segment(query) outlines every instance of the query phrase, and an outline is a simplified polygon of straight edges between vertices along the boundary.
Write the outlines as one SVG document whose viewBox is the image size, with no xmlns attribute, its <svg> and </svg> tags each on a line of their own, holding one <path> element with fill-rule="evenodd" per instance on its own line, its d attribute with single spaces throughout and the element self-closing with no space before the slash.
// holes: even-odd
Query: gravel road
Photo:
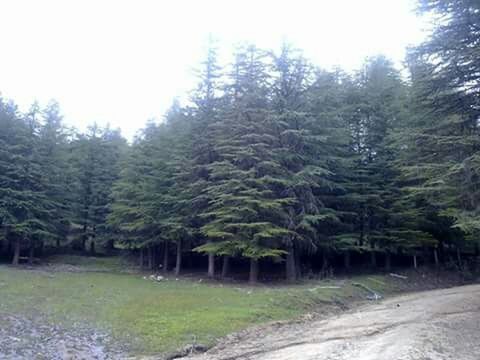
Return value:
<svg viewBox="0 0 480 360">
<path fill-rule="evenodd" d="M 442 360 L 446 359 L 465 360 L 480 360 L 480 284 L 460 287 L 410 294 L 367 305 L 350 312 L 332 318 L 291 324 L 275 325 L 265 328 L 253 329 L 239 337 L 231 337 L 202 355 L 190 356 L 189 360 L 335 360 Z"/>
</svg>

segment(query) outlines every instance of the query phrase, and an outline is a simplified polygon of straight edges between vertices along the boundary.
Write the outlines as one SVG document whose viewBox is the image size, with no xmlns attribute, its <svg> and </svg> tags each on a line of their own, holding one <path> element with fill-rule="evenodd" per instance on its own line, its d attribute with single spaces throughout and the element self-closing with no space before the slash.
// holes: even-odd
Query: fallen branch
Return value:
<svg viewBox="0 0 480 360">
<path fill-rule="evenodd" d="M 314 292 L 315 291 L 319 289 L 339 289 L 342 287 L 338 286 L 317 286 L 319 287 L 315 287 L 308 290 Z"/>
<path fill-rule="evenodd" d="M 393 273 L 390 273 L 389 275 L 396 278 L 404 279 L 404 280 L 409 278 L 406 276 Z"/>
</svg>

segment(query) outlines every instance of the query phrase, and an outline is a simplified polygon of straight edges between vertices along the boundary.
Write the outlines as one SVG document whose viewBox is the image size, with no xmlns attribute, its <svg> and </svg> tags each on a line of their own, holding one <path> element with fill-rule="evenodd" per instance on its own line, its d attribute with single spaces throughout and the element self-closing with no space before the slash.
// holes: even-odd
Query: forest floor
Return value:
<svg viewBox="0 0 480 360">
<path fill-rule="evenodd" d="M 346 311 L 368 301 L 369 291 L 355 285 L 361 284 L 386 297 L 403 292 L 452 286 L 462 282 L 457 276 L 422 271 L 405 273 L 408 279 L 393 277 L 388 274 L 366 275 L 325 280 L 312 280 L 294 285 L 260 285 L 253 288 L 241 282 L 225 283 L 207 280 L 194 274 L 177 278 L 170 276 L 157 281 L 145 273 L 140 273 L 120 258 L 96 258 L 63 256 L 50 259 L 50 263 L 38 266 L 14 268 L 6 265 L 0 266 L 0 359 L 111 359 L 140 358 L 155 354 L 154 359 L 161 359 L 191 344 L 209 346 L 226 341 L 225 335 L 234 333 L 229 337 L 238 338 L 243 329 L 260 326 L 281 326 L 286 323 L 301 323 L 313 321 Z"/>
</svg>

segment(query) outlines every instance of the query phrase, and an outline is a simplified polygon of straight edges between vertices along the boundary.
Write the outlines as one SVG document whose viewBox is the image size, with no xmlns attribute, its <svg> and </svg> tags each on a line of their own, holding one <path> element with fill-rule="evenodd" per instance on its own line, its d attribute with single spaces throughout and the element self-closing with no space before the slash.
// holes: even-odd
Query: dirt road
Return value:
<svg viewBox="0 0 480 360">
<path fill-rule="evenodd" d="M 204 354 L 190 357 L 191 360 L 315 360 L 439 360 L 447 359 L 464 360 L 480 360 L 480 285 L 471 285 L 443 290 L 437 290 L 407 295 L 364 306 L 354 311 L 330 319 L 283 325 L 279 325 L 251 331 L 239 338 L 233 337 Z"/>
</svg>

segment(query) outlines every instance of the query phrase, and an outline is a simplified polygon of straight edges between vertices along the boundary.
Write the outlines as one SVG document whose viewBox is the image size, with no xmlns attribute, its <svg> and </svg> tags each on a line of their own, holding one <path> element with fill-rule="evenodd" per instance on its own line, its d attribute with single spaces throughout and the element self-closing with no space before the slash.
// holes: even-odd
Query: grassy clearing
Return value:
<svg viewBox="0 0 480 360">
<path fill-rule="evenodd" d="M 219 337 L 251 325 L 273 320 L 294 318 L 320 305 L 337 301 L 346 302 L 364 295 L 364 291 L 347 283 L 339 289 L 323 287 L 334 284 L 326 281 L 293 286 L 265 287 L 250 287 L 213 283 L 209 284 L 192 280 L 171 278 L 167 281 L 157 282 L 143 279 L 143 275 L 108 272 L 73 272 L 14 269 L 6 266 L 0 266 L 0 312 L 16 313 L 28 316 L 38 313 L 44 315 L 53 322 L 59 322 L 66 326 L 80 322 L 107 329 L 117 340 L 122 341 L 135 353 L 150 353 L 170 351 L 194 340 L 200 343 L 209 344 Z M 106 269 L 116 269 L 120 266 L 119 259 L 75 258 L 71 256 L 62 260 L 72 265 Z M 370 276 L 355 279 L 382 293 L 392 290 L 382 276 Z"/>
</svg>

